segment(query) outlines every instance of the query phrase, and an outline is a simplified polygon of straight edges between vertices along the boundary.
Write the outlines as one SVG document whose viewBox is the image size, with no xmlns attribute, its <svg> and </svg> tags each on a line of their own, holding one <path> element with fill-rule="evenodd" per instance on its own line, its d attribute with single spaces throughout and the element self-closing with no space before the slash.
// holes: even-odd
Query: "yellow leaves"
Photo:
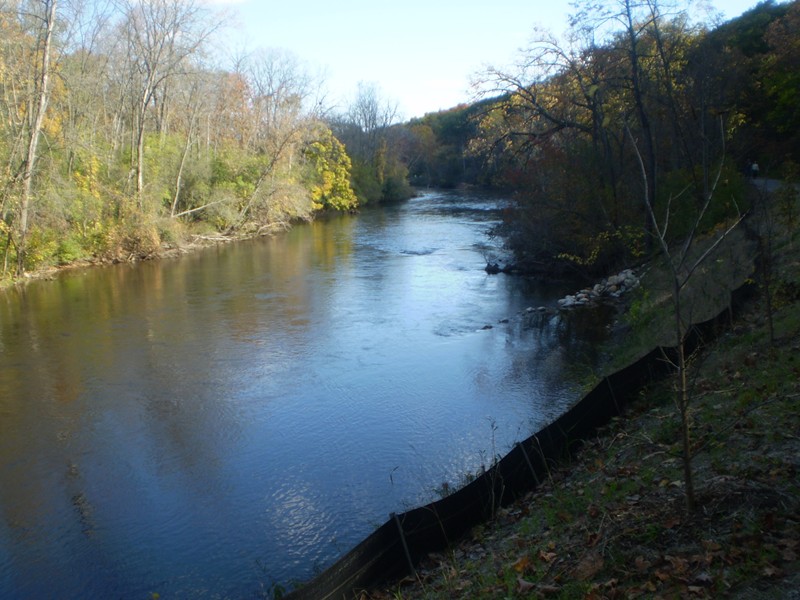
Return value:
<svg viewBox="0 0 800 600">
<path fill-rule="evenodd" d="M 91 156 L 88 160 L 84 161 L 82 168 L 78 169 L 73 172 L 73 177 L 79 190 L 85 194 L 95 199 L 100 199 L 100 187 L 99 183 L 100 163 L 99 159 L 95 156 Z"/>
<path fill-rule="evenodd" d="M 337 210 L 349 210 L 357 206 L 357 199 L 350 185 L 350 173 L 352 165 L 344 147 L 339 140 L 335 138 L 330 130 L 325 127 L 317 140 L 307 146 L 306 155 L 310 161 L 315 173 L 314 180 L 309 187 L 315 210 L 327 207 Z"/>
<path fill-rule="evenodd" d="M 63 117 L 62 113 L 52 114 L 48 112 L 48 116 L 44 119 L 43 126 L 43 130 L 46 135 L 50 137 L 56 137 L 61 133 L 62 129 Z"/>
<path fill-rule="evenodd" d="M 515 571 L 521 574 L 525 572 L 532 564 L 531 558 L 526 555 L 518 559 L 512 566 Z"/>
<path fill-rule="evenodd" d="M 613 230 L 603 230 L 582 242 L 582 254 L 562 252 L 557 257 L 580 266 L 590 267 L 596 264 L 601 257 L 616 245 L 621 245 L 633 257 L 642 257 L 645 251 L 644 238 L 644 231 L 628 226 Z"/>
</svg>

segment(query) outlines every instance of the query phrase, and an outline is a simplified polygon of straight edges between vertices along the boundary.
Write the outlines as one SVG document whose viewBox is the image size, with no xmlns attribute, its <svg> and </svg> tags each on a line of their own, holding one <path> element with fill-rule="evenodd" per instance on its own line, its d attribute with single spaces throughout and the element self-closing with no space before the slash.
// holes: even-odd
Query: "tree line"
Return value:
<svg viewBox="0 0 800 600">
<path fill-rule="evenodd" d="M 406 147 L 412 179 L 437 185 L 478 184 L 511 189 L 515 199 L 499 232 L 506 236 L 520 269 L 554 273 L 605 274 L 620 264 L 634 262 L 652 250 L 656 237 L 650 213 L 667 220 L 667 241 L 684 239 L 702 209 L 701 231 L 743 211 L 747 202 L 745 181 L 750 163 L 760 163 L 760 171 L 778 177 L 796 177 L 800 145 L 798 101 L 800 54 L 796 32 L 800 23 L 800 3 L 762 2 L 736 19 L 713 26 L 690 17 L 689 6 L 668 0 L 579 0 L 564 39 L 539 31 L 513 67 L 488 69 L 475 81 L 483 101 L 424 117 L 404 126 L 413 140 Z"/>
<path fill-rule="evenodd" d="M 403 174 L 399 166 L 374 160 L 384 123 L 376 119 L 367 87 L 350 112 L 333 118 L 320 95 L 323 83 L 289 51 L 260 49 L 229 58 L 224 68 L 214 59 L 224 19 L 197 0 L 0 0 L 0 252 L 3 278 L 14 276 L 39 267 L 90 258 L 120 260 L 147 257 L 189 235 L 251 235 L 329 210 L 352 211 L 360 202 L 383 199 L 382 189 L 353 190 L 355 183 L 366 189 L 372 178 L 383 185 Z M 334 130 L 354 146 L 369 141 L 363 152 L 348 152 Z"/>
<path fill-rule="evenodd" d="M 649 211 L 671 218 L 667 236 L 679 240 L 702 208 L 706 228 L 745 206 L 744 170 L 749 161 L 759 161 L 762 172 L 791 178 L 800 149 L 798 3 L 763 2 L 738 18 L 712 26 L 690 19 L 688 7 L 671 0 L 578 0 L 565 38 L 538 32 L 512 68 L 487 70 L 475 81 L 478 101 L 398 125 L 397 110 L 373 84 L 360 85 L 354 102 L 339 114 L 327 107 L 320 78 L 288 51 L 262 49 L 230 57 L 223 68 L 216 59 L 223 20 L 197 0 L 0 0 L 0 248 L 4 278 L 39 267 L 87 258 L 122 259 L 146 257 L 190 235 L 253 235 L 329 210 L 354 210 L 359 204 L 405 199 L 417 188 L 473 184 L 511 189 L 515 195 L 500 231 L 515 254 L 517 268 L 552 272 L 605 273 L 650 251 L 654 237 Z M 716 186 L 713 203 L 705 208 L 711 183 Z"/>
</svg>

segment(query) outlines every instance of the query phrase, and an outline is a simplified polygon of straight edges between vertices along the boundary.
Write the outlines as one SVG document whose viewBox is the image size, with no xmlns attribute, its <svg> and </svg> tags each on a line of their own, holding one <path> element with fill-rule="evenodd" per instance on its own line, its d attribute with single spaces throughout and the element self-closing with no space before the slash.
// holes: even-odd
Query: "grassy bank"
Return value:
<svg viewBox="0 0 800 600">
<path fill-rule="evenodd" d="M 691 358 L 693 458 L 698 508 L 687 514 L 684 501 L 679 426 L 674 403 L 675 380 L 661 381 L 642 391 L 635 402 L 585 446 L 576 458 L 552 471 L 547 482 L 444 553 L 430 556 L 419 568 L 416 576 L 364 595 L 372 599 L 505 598 L 794 598 L 800 589 L 800 483 L 800 410 L 800 250 L 792 221 L 768 213 L 750 224 L 762 238 L 734 240 L 713 262 L 697 287 L 691 307 L 698 315 L 724 299 L 713 298 L 720 279 L 741 276 L 741 261 L 760 249 L 765 259 L 753 284 L 754 295 L 732 320 L 728 331 Z M 644 341 L 658 339 L 662 318 L 657 266 L 653 267 L 631 307 L 618 345 L 633 355 Z"/>
</svg>

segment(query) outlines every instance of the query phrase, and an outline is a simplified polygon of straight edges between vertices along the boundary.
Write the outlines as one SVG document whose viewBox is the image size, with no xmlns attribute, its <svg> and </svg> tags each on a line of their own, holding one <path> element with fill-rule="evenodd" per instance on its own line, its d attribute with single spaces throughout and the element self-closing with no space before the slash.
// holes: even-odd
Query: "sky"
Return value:
<svg viewBox="0 0 800 600">
<path fill-rule="evenodd" d="M 512 64 L 532 37 L 535 26 L 544 26 L 558 36 L 566 29 L 572 0 L 407 0 L 401 2 L 380 0 L 209 0 L 212 5 L 230 12 L 233 22 L 225 31 L 225 44 L 239 51 L 258 48 L 277 48 L 288 50 L 313 71 L 323 73 L 328 106 L 344 111 L 356 96 L 359 82 L 376 86 L 380 98 L 398 108 L 398 120 L 406 120 L 475 100 L 470 85 L 471 78 L 489 65 L 501 68 Z M 722 13 L 723 20 L 733 18 L 757 4 L 758 0 L 710 0 L 711 7 Z"/>
</svg>

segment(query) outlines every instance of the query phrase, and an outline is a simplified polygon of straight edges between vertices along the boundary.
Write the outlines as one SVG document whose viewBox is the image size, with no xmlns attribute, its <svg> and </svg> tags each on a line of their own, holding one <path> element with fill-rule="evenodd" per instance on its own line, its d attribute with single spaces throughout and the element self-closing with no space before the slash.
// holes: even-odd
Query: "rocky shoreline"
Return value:
<svg viewBox="0 0 800 600">
<path fill-rule="evenodd" d="M 561 311 L 569 311 L 584 308 L 594 308 L 602 304 L 612 303 L 621 301 L 625 295 L 636 289 L 640 286 L 640 279 L 633 269 L 629 268 L 603 279 L 591 287 L 584 288 L 573 294 L 568 295 L 558 300 L 555 306 L 540 306 L 536 307 L 530 306 L 517 314 L 524 318 L 533 318 L 537 316 L 554 315 Z M 482 330 L 492 330 L 495 325 L 488 324 L 483 326 Z M 499 324 L 506 324 L 510 322 L 509 318 L 500 319 Z"/>
<path fill-rule="evenodd" d="M 619 273 L 602 280 L 590 288 L 584 288 L 574 294 L 565 296 L 557 301 L 559 309 L 569 309 L 596 305 L 600 302 L 619 299 L 625 294 L 639 287 L 640 281 L 632 269 L 625 269 Z"/>
</svg>

